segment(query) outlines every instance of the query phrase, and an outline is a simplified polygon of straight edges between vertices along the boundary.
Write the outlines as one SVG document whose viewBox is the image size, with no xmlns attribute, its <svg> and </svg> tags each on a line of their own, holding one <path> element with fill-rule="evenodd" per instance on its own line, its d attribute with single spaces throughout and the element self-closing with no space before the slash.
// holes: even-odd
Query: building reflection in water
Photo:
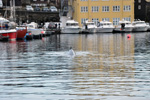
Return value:
<svg viewBox="0 0 150 100">
<path fill-rule="evenodd" d="M 73 69 L 72 69 L 74 73 L 73 74 L 74 85 L 73 85 L 76 92 L 70 95 L 77 95 L 86 96 L 84 95 L 92 96 L 96 95 L 107 96 L 105 95 L 113 96 L 120 95 L 129 96 L 130 90 L 131 92 L 133 88 L 134 78 L 134 36 L 132 33 L 130 39 L 127 38 L 127 34 L 93 34 L 91 35 L 77 35 L 74 40 L 68 38 L 69 43 L 71 43 L 70 45 L 73 45 L 77 52 L 78 52 L 82 51 L 83 53 L 87 51 L 88 53 L 85 55 L 77 55 L 73 61 L 75 62 Z M 71 44 L 73 43 L 77 43 L 75 44 Z"/>
<path fill-rule="evenodd" d="M 128 34 L 106 34 L 66 34 L 52 35 L 41 40 L 36 40 L 24 42 L 8 43 L 0 43 L 0 48 L 1 52 L 0 57 L 0 64 L 1 71 L 0 75 L 1 83 L 1 93 L 6 99 L 14 96 L 13 100 L 17 99 L 14 97 L 20 98 L 28 96 L 33 93 L 32 98 L 42 97 L 40 98 L 44 99 L 76 99 L 91 100 L 95 99 L 100 100 L 100 99 L 104 100 L 121 99 L 125 97 L 125 100 L 129 97 L 145 97 L 149 97 L 148 92 L 149 94 L 149 54 L 150 48 L 149 43 L 150 35 L 146 33 L 136 34 L 132 33 L 130 39 L 126 38 Z M 66 56 L 70 46 L 72 47 L 76 53 L 76 56 L 73 58 Z M 144 38 L 147 37 L 147 39 Z"/>
</svg>

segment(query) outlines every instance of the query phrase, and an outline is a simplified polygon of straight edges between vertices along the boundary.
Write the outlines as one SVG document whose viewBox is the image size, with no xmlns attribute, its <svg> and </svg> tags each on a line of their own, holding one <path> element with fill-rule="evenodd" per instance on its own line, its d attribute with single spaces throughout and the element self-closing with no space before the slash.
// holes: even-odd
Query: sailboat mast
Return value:
<svg viewBox="0 0 150 100">
<path fill-rule="evenodd" d="M 13 0 L 13 19 L 16 23 L 16 19 L 15 14 L 16 16 L 15 11 L 15 0 Z"/>
<path fill-rule="evenodd" d="M 10 0 L 10 19 L 12 20 L 13 19 L 13 15 L 12 4 L 12 0 Z"/>
<path fill-rule="evenodd" d="M 11 14 L 10 12 L 10 18 L 12 21 L 16 21 L 15 14 L 15 0 L 11 0 L 10 3 L 10 10 Z"/>
</svg>

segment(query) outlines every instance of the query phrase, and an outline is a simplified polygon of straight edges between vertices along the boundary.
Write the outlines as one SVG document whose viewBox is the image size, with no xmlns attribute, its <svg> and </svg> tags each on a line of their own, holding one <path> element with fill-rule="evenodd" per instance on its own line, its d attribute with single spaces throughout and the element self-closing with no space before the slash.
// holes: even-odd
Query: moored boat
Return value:
<svg viewBox="0 0 150 100">
<path fill-rule="evenodd" d="M 98 24 L 96 32 L 101 33 L 109 33 L 113 32 L 114 27 L 112 23 L 113 22 L 105 21 L 100 21 Z"/>
<path fill-rule="evenodd" d="M 137 20 L 133 22 L 132 23 L 133 27 L 134 25 L 133 32 L 146 32 L 147 30 L 148 29 L 146 24 L 145 21 Z"/>
<path fill-rule="evenodd" d="M 147 27 L 147 31 L 150 31 L 150 24 L 148 23 L 146 23 Z"/>
<path fill-rule="evenodd" d="M 33 35 L 39 35 L 44 34 L 46 33 L 41 33 L 45 30 L 43 29 L 39 29 L 37 23 L 33 22 L 29 23 L 31 24 L 27 24 L 27 32 L 29 32 Z"/>
<path fill-rule="evenodd" d="M 14 22 L 8 22 L 10 21 L 2 17 L 0 17 L 0 32 L 1 36 L 8 37 L 9 37 L 9 40 L 16 40 L 17 33 L 17 29 L 16 31 Z"/>
<path fill-rule="evenodd" d="M 114 32 L 132 32 L 132 31 L 134 27 L 130 21 L 122 20 L 123 21 L 119 21 L 119 25 L 118 26 L 114 28 Z"/>
<path fill-rule="evenodd" d="M 79 33 L 81 29 L 80 28 L 77 21 L 73 20 L 69 20 L 66 22 L 66 26 L 65 27 L 61 29 L 61 33 L 71 33 L 75 34 Z"/>
<path fill-rule="evenodd" d="M 27 24 L 27 34 L 25 36 L 26 40 L 39 39 L 43 39 L 41 38 L 45 36 L 45 32 L 44 29 L 36 27 L 38 26 L 37 23 L 33 22 L 29 23 L 31 24 Z"/>
<path fill-rule="evenodd" d="M 62 23 L 60 22 L 45 22 L 44 27 L 43 27 L 46 35 L 49 35 L 53 33 L 60 33 L 60 31 L 62 27 Z"/>
<path fill-rule="evenodd" d="M 25 36 L 27 32 L 27 27 L 25 26 L 18 26 L 17 28 L 16 26 L 17 34 L 17 39 L 24 39 Z"/>
<path fill-rule="evenodd" d="M 82 29 L 82 33 L 95 33 L 97 28 L 97 27 L 94 22 L 89 21 L 85 21 L 85 23 L 83 23 Z"/>
<path fill-rule="evenodd" d="M 6 30 L 0 30 L 0 33 L 2 36 L 9 37 L 9 40 L 16 40 L 17 34 L 17 33 L 16 29 L 10 29 Z"/>
</svg>

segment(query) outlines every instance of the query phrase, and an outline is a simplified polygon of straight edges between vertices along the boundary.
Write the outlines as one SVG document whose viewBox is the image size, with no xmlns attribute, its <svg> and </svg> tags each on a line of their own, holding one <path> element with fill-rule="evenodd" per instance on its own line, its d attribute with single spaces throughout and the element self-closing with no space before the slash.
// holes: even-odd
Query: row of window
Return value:
<svg viewBox="0 0 150 100">
<path fill-rule="evenodd" d="M 36 1 L 38 0 L 34 0 L 32 1 Z M 45 0 L 41 0 L 39 1 L 43 1 Z"/>
<path fill-rule="evenodd" d="M 118 25 L 119 21 L 120 21 L 120 18 L 113 18 L 113 25 Z M 95 22 L 96 26 L 99 21 L 99 18 L 92 18 L 92 22 Z M 87 18 L 82 18 L 81 20 L 81 24 L 82 24 L 87 20 L 89 19 Z M 131 21 L 131 18 L 130 17 L 126 17 L 125 19 L 124 17 L 124 20 L 129 21 Z M 102 21 L 110 21 L 110 19 L 108 18 L 102 18 Z"/>
<path fill-rule="evenodd" d="M 110 7 L 108 6 L 102 6 L 102 11 L 105 12 L 109 12 L 110 11 Z M 99 12 L 99 8 L 101 7 L 97 6 L 92 6 L 92 12 Z M 123 9 L 125 11 L 131 11 L 131 6 L 129 5 L 125 5 Z M 82 6 L 81 8 L 81 12 L 88 12 L 88 6 Z M 113 6 L 113 12 L 119 12 L 120 10 L 120 6 Z"/>
<path fill-rule="evenodd" d="M 93 1 L 100 1 L 98 0 L 90 0 Z M 103 1 L 110 1 L 108 0 L 100 0 Z M 83 1 L 89 1 L 87 0 L 80 0 Z"/>
</svg>

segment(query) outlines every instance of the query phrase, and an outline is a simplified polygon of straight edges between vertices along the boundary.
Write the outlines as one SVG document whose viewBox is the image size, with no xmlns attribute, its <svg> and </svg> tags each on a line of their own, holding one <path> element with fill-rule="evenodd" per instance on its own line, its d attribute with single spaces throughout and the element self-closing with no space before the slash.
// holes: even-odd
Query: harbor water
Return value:
<svg viewBox="0 0 150 100">
<path fill-rule="evenodd" d="M 150 98 L 150 32 L 142 32 L 140 33 L 131 33 L 131 37 L 128 39 L 128 33 L 121 34 L 119 33 L 111 34 L 113 33 L 109 33 L 101 34 L 103 33 L 89 34 L 68 34 L 52 35 L 49 37 L 42 38 L 41 40 L 23 41 L 0 42 L 0 100 L 149 100 Z M 72 47 L 76 55 L 72 56 L 68 55 L 69 47 Z"/>
</svg>

